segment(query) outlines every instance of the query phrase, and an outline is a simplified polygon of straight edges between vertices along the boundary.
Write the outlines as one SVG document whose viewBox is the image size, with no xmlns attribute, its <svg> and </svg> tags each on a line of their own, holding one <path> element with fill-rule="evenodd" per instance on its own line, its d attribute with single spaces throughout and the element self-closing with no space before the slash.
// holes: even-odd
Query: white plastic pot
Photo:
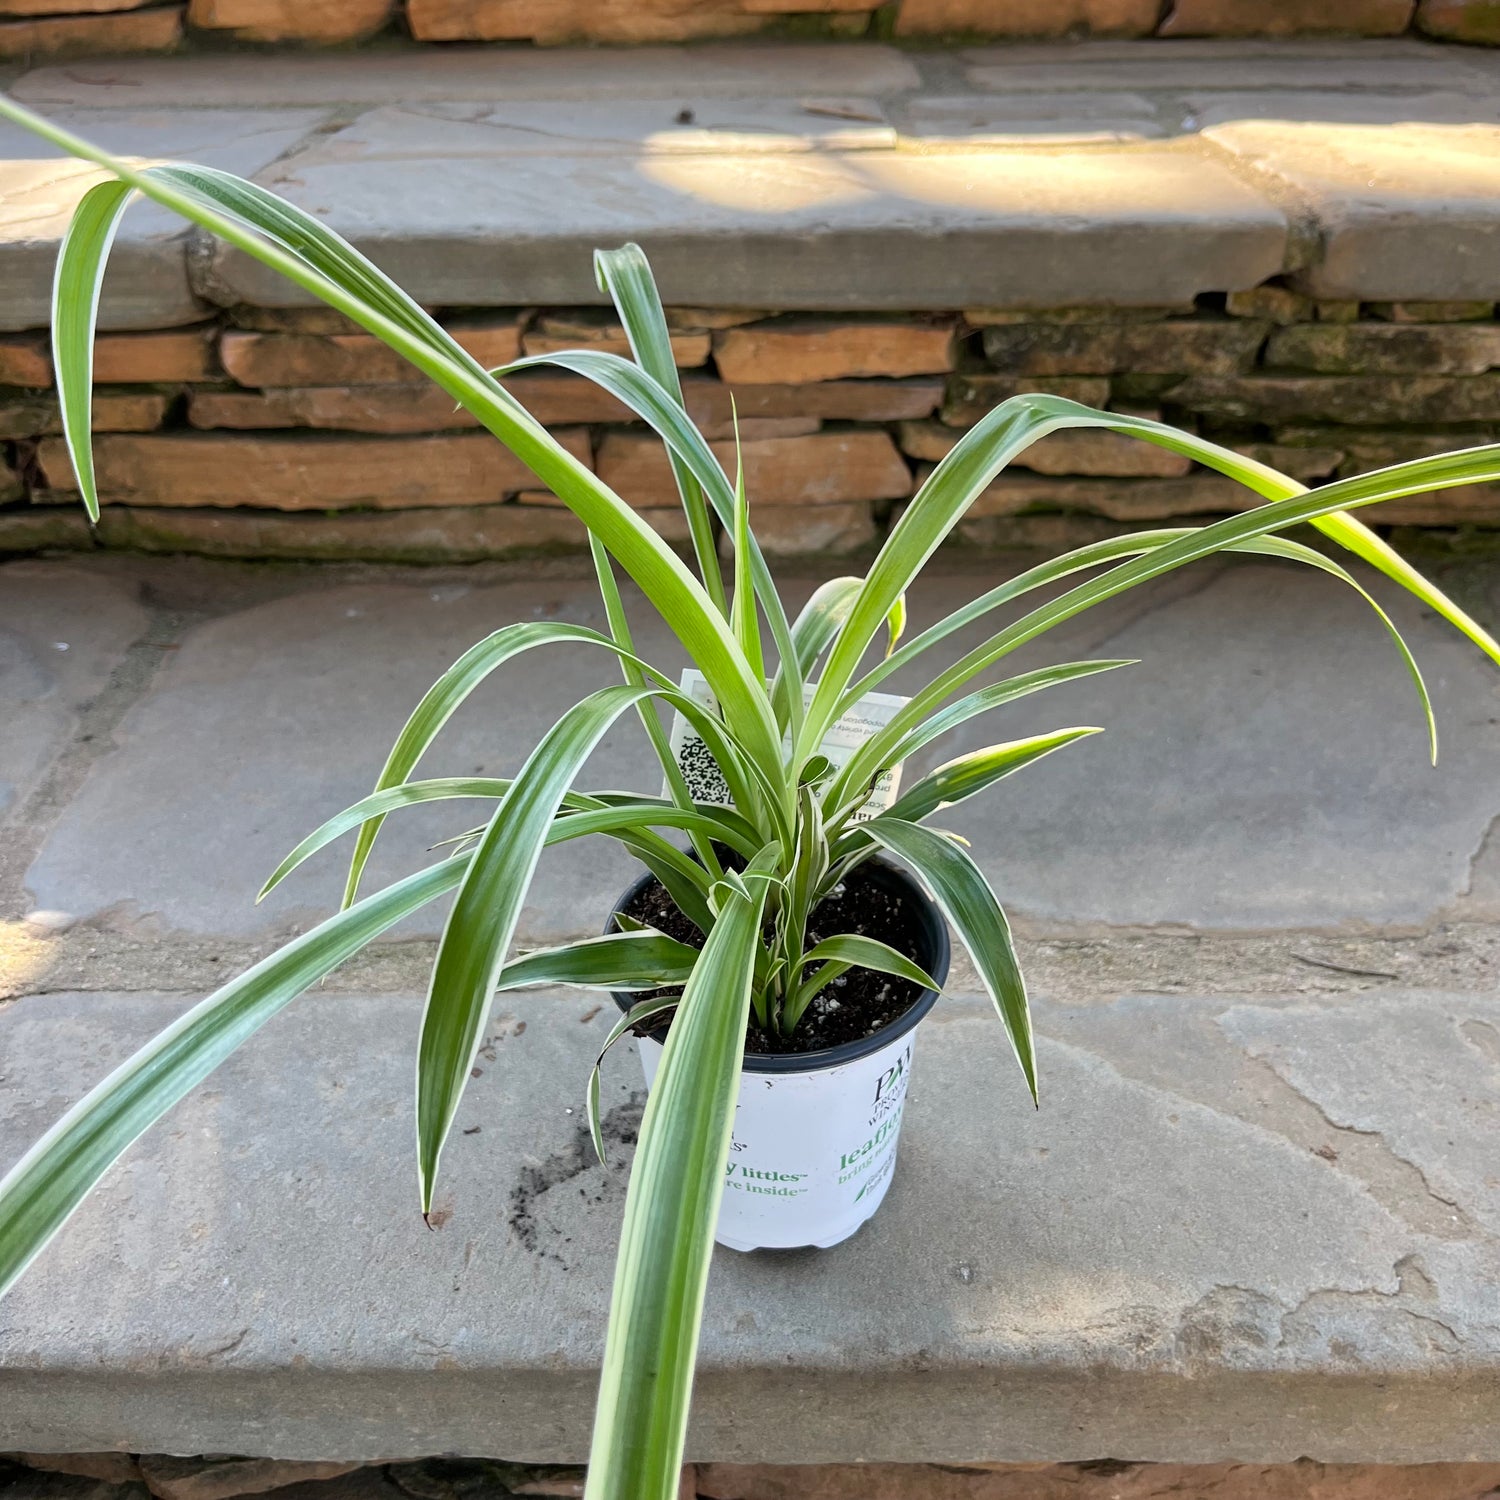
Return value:
<svg viewBox="0 0 1500 1500">
<path fill-rule="evenodd" d="M 870 1037 L 819 1052 L 745 1056 L 716 1239 L 731 1249 L 830 1247 L 851 1236 L 875 1213 L 891 1184 L 918 1026 L 937 999 L 936 991 L 924 993 L 897 1021 Z M 950 954 L 945 923 L 920 888 L 903 872 L 880 861 L 869 861 L 857 873 L 900 895 L 910 908 L 918 941 L 914 959 L 941 984 L 946 977 Z M 648 1089 L 653 1085 L 663 1051 L 662 1040 L 644 1036 L 637 1041 Z M 627 1009 L 633 997 L 619 994 L 616 1002 Z"/>
</svg>

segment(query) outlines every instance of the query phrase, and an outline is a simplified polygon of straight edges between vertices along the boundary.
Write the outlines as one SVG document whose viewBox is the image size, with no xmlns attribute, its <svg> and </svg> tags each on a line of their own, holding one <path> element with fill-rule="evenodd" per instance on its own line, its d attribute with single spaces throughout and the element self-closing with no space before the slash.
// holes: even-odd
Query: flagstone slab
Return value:
<svg viewBox="0 0 1500 1500">
<path fill-rule="evenodd" d="M 896 1178 L 883 1209 L 856 1237 L 832 1251 L 714 1256 L 688 1458 L 734 1462 L 1057 1460 L 1088 1453 L 1180 1462 L 1497 1460 L 1493 1394 L 1500 1367 L 1500 1201 L 1482 1148 L 1500 1106 L 1500 999 L 1396 990 L 1342 997 L 1100 996 L 1088 1004 L 1038 1004 L 1043 1108 L 1032 1110 L 988 1002 L 946 999 L 920 1031 Z M 17 1285 L 0 1320 L 0 1445 L 21 1450 L 217 1451 L 323 1460 L 385 1459 L 448 1452 L 574 1463 L 585 1456 L 627 1165 L 642 1100 L 637 1060 L 624 1049 L 607 1066 L 602 1099 L 612 1166 L 593 1163 L 580 1110 L 583 1079 L 610 1016 L 591 996 L 533 991 L 500 1002 L 444 1162 L 433 1232 L 422 1227 L 411 1168 L 411 1079 L 418 996 L 312 994 L 273 1020 L 130 1152 Z M 188 1004 L 182 995 L 37 995 L 0 1011 L 7 1067 L 0 1083 L 0 1160 L 11 1161 L 77 1094 Z"/>
<path fill-rule="evenodd" d="M 44 327 L 49 323 L 53 273 L 58 249 L 77 202 L 105 173 L 83 162 L 63 158 L 57 149 L 17 126 L 3 124 L 0 133 L 0 330 Z M 49 118 L 108 150 L 144 160 L 193 161 L 250 176 L 292 148 L 326 116 L 326 109 L 250 110 L 184 108 L 170 92 L 134 109 L 48 109 Z M 99 323 L 105 329 L 159 328 L 190 322 L 204 316 L 204 306 L 189 284 L 186 260 L 191 230 L 180 217 L 148 203 L 127 209 L 103 283 Z"/>
<path fill-rule="evenodd" d="M 145 630 L 150 618 L 131 582 L 102 580 L 94 571 L 65 563 L 31 562 L 7 565 L 0 591 L 0 822 L 15 814 L 80 732 L 80 716 L 122 662 L 129 647 Z"/>
<path fill-rule="evenodd" d="M 1500 238 L 1500 124 L 1336 124 L 1247 120 L 1210 127 L 1204 134 L 1268 180 L 1279 182 L 1304 208 L 1318 228 L 1319 254 L 1293 278 L 1298 287 L 1316 296 L 1339 299 L 1433 300 L 1500 297 L 1500 270 L 1495 269 Z"/>
<path fill-rule="evenodd" d="M 750 99 L 837 93 L 864 96 L 902 92 L 919 86 L 920 74 L 910 58 L 886 46 L 841 45 L 836 69 L 830 69 L 828 49 L 816 44 L 646 46 L 629 49 L 626 67 L 618 50 L 465 47 L 425 48 L 344 56 L 279 54 L 272 68 L 255 55 L 171 59 L 138 57 L 37 68 L 23 77 L 11 92 L 34 108 L 132 106 L 145 96 L 177 100 L 180 104 L 225 107 L 381 105 L 395 101 L 443 101 L 670 99 L 683 94 Z"/>
<path fill-rule="evenodd" d="M 1142 658 L 1139 665 L 1058 688 L 971 723 L 928 750 L 907 774 L 986 744 L 1071 725 L 1105 725 L 1109 732 L 1069 747 L 939 822 L 961 828 L 1012 913 L 1049 922 L 1235 929 L 1427 924 L 1465 898 L 1475 861 L 1500 807 L 1500 682 L 1475 649 L 1386 587 L 1379 589 L 1429 676 L 1443 750 L 1431 767 L 1417 697 L 1389 637 L 1359 599 L 1329 578 L 1271 563 L 1203 564 L 1072 622 L 1012 658 L 1012 671 L 1081 658 Z M 337 904 L 347 841 L 319 855 L 257 908 L 258 886 L 305 833 L 371 788 L 396 733 L 430 682 L 477 639 L 515 619 L 557 619 L 603 628 L 592 583 L 564 580 L 498 584 L 430 583 L 417 571 L 366 583 L 290 581 L 279 597 L 248 596 L 232 569 L 211 570 L 217 616 L 189 629 L 57 817 L 25 879 L 33 905 L 128 929 L 270 939 L 325 916 Z M 583 647 L 548 646 L 510 662 L 473 696 L 420 767 L 419 774 L 512 775 L 550 724 L 583 693 L 617 679 L 608 659 Z M 596 840 L 548 852 L 522 920 L 523 935 L 538 942 L 596 930 L 633 868 L 613 844 Z M 386 822 L 370 875 L 381 880 L 416 868 L 432 843 L 483 822 L 487 803 L 455 802 L 405 811 Z M 659 775 L 637 724 L 613 730 L 580 781 L 587 788 L 658 790 Z M 935 572 L 910 593 L 913 631 L 995 584 L 1000 569 L 982 574 Z M 635 601 L 638 649 L 673 674 L 685 660 L 661 623 Z M 938 666 L 979 644 L 986 629 L 972 625 L 931 654 Z M 912 692 L 928 678 L 910 669 L 887 686 Z M 793 610 L 814 580 L 797 579 L 786 590 Z M 405 930 L 436 933 L 438 912 Z"/>
<path fill-rule="evenodd" d="M 1248 288 L 1281 268 L 1287 228 L 1282 211 L 1208 155 L 1143 144 L 1118 151 L 911 153 L 899 151 L 685 152 L 643 146 L 631 155 L 512 156 L 486 126 L 443 120 L 361 147 L 359 124 L 289 158 L 257 179 L 338 229 L 424 303 L 598 303 L 592 249 L 633 239 L 645 245 L 668 303 L 713 306 L 904 309 L 998 304 L 1179 304 L 1206 290 Z M 293 306 L 306 296 L 240 252 L 219 246 L 198 285 L 216 301 Z"/>
</svg>

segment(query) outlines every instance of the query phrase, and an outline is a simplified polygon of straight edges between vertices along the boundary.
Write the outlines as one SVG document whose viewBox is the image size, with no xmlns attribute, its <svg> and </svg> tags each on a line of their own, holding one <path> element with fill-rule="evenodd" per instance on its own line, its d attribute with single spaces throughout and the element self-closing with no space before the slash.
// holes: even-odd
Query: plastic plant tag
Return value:
<svg viewBox="0 0 1500 1500">
<path fill-rule="evenodd" d="M 909 700 L 905 697 L 875 692 L 866 695 L 831 727 L 819 748 L 835 771 L 843 769 L 857 749 L 884 727 Z M 693 800 L 718 805 L 731 805 L 732 797 L 719 769 L 703 740 L 679 713 L 674 713 L 669 744 Z M 855 822 L 867 821 L 893 804 L 900 786 L 901 763 L 884 771 L 876 781 L 866 802 L 852 817 Z M 690 667 L 681 674 L 680 687 L 685 694 L 705 706 L 717 710 L 717 702 L 702 673 Z M 804 705 L 811 704 L 815 684 L 804 687 Z"/>
</svg>

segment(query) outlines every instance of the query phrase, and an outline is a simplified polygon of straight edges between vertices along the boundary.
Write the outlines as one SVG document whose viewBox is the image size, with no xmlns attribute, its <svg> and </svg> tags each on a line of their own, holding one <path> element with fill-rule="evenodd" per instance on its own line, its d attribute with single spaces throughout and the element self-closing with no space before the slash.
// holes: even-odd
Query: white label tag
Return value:
<svg viewBox="0 0 1500 1500">
<path fill-rule="evenodd" d="M 866 695 L 828 730 L 820 749 L 835 769 L 842 769 L 862 745 L 889 723 L 908 698 L 876 692 Z M 731 805 L 732 797 L 719 769 L 704 741 L 679 713 L 674 713 L 669 744 L 693 800 L 718 805 Z M 866 802 L 852 817 L 855 822 L 867 821 L 886 809 L 896 800 L 901 776 L 900 762 L 880 774 Z M 681 674 L 680 687 L 688 697 L 717 712 L 717 702 L 702 673 L 690 667 Z M 815 685 L 804 685 L 804 707 L 811 703 Z"/>
</svg>

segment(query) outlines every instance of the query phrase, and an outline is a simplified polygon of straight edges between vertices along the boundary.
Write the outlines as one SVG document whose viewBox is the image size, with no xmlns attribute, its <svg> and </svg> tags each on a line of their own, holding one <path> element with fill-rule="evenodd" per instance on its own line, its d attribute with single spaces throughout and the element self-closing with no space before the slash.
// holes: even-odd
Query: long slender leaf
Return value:
<svg viewBox="0 0 1500 1500">
<path fill-rule="evenodd" d="M 597 799 L 571 792 L 562 803 L 568 811 L 555 819 L 545 841 L 550 845 L 590 834 L 612 834 L 622 830 L 635 831 L 659 826 L 687 830 L 724 843 L 750 858 L 763 845 L 754 828 L 730 808 L 711 805 L 683 809 L 658 800 L 642 799 L 625 803 Z M 376 818 L 407 807 L 443 800 L 504 798 L 513 783 L 507 778 L 454 777 L 402 783 L 366 797 L 335 815 L 299 843 L 278 866 L 256 897 L 259 902 L 307 859 L 344 834 Z"/>
<path fill-rule="evenodd" d="M 863 805 L 869 795 L 865 789 L 884 766 L 901 763 L 933 741 L 979 715 L 1036 692 L 1080 678 L 1136 664 L 1133 659 L 1105 659 L 1062 664 L 1029 672 L 983 688 L 933 713 L 917 725 L 882 740 L 868 755 L 856 754 L 845 767 L 830 790 L 828 800 L 833 807 L 855 809 Z"/>
<path fill-rule="evenodd" d="M 478 846 L 448 918 L 433 970 L 420 1038 L 417 1073 L 418 1166 L 423 1212 L 430 1210 L 438 1162 L 478 1051 L 495 986 L 550 826 L 580 767 L 613 722 L 652 690 L 622 684 L 592 693 L 568 710 L 540 742 L 518 774 Z"/>
<path fill-rule="evenodd" d="M 1000 780 L 1072 743 L 1103 732 L 1099 727 L 1076 727 L 976 750 L 945 763 L 904 792 L 887 812 L 890 817 L 916 822 L 943 808 L 967 800 Z"/>
<path fill-rule="evenodd" d="M 638 932 L 617 932 L 537 950 L 512 959 L 502 967 L 495 991 L 550 985 L 629 991 L 685 984 L 701 951 L 650 929 Z"/>
<path fill-rule="evenodd" d="M 402 880 L 314 928 L 201 1001 L 97 1085 L 48 1130 L 0 1182 L 0 1297 L 4 1294 L 126 1148 L 281 1009 L 381 933 L 461 883 L 469 859 L 456 856 Z"/>
<path fill-rule="evenodd" d="M 1100 427 L 1141 437 L 1216 468 L 1271 499 L 1270 503 L 1194 531 L 1069 592 L 1064 618 L 1152 577 L 1240 542 L 1306 522 L 1321 523 L 1342 546 L 1353 543 L 1364 558 L 1415 593 L 1500 662 L 1500 645 L 1448 598 L 1400 560 L 1342 511 L 1385 499 L 1500 476 L 1500 445 L 1411 462 L 1308 492 L 1284 475 L 1207 441 L 1144 419 L 1101 413 L 1061 398 L 1025 395 L 1012 398 L 976 424 L 935 469 L 887 539 L 837 640 L 804 725 L 797 759 L 810 755 L 834 718 L 857 664 L 897 599 L 976 496 L 1011 459 L 1042 436 L 1065 427 Z"/>
<path fill-rule="evenodd" d="M 602 1165 L 607 1159 L 600 1118 L 600 1089 L 602 1064 L 610 1048 L 627 1033 L 640 1027 L 648 1021 L 676 1008 L 681 997 L 675 994 L 642 1000 L 617 1019 L 602 1044 L 590 1074 L 586 1090 L 586 1113 L 596 1156 Z M 699 955 L 694 949 L 694 959 Z"/>
<path fill-rule="evenodd" d="M 683 993 L 646 1107 L 627 1195 L 585 1494 L 588 1500 L 652 1500 L 676 1494 L 703 1300 L 730 1141 L 765 889 L 764 883 L 752 880 L 748 894 L 737 893 L 725 878 L 718 918 Z"/>
<path fill-rule="evenodd" d="M 664 311 L 645 253 L 631 242 L 615 250 L 595 252 L 596 275 L 601 289 L 608 291 L 620 316 L 636 362 L 683 407 L 682 391 Z M 727 613 L 711 518 L 701 486 L 684 460 L 669 447 L 668 452 L 703 584 L 722 614 Z"/>
<path fill-rule="evenodd" d="M 696 579 L 647 524 L 539 424 L 387 278 L 319 221 L 249 183 L 212 169 L 178 166 L 136 167 L 111 155 L 0 95 L 0 114 L 83 160 L 95 162 L 143 194 L 220 237 L 358 322 L 432 378 L 507 446 L 597 535 L 644 591 L 709 680 L 727 718 L 768 773 L 781 760 L 780 733 L 762 682 L 751 673 L 723 618 Z"/>
<path fill-rule="evenodd" d="M 935 831 L 884 814 L 863 825 L 863 830 L 918 874 L 967 948 L 1006 1029 L 1034 1101 L 1037 1097 L 1035 1047 L 1025 986 L 1007 920 L 981 871 L 961 848 Z"/>
<path fill-rule="evenodd" d="M 121 217 L 134 192 L 129 183 L 104 181 L 90 188 L 78 205 L 62 243 L 54 277 L 52 304 L 53 344 L 64 436 L 88 516 L 97 523 L 100 514 L 91 440 L 94 331 L 104 270 Z"/>
<path fill-rule="evenodd" d="M 620 401 L 657 432 L 673 456 L 680 460 L 697 480 L 725 530 L 732 530 L 734 519 L 734 491 L 720 462 L 681 406 L 647 371 L 613 353 L 585 349 L 554 352 L 525 358 L 497 370 L 498 376 L 549 364 L 585 376 Z M 783 664 L 796 659 L 784 608 L 759 545 L 752 535 L 750 542 L 750 560 L 756 593 Z M 800 694 L 788 693 L 784 701 L 794 732 L 801 719 Z"/>
<path fill-rule="evenodd" d="M 516 656 L 541 645 L 583 643 L 621 652 L 615 642 L 593 629 L 561 622 L 526 621 L 499 628 L 464 652 L 429 688 L 396 738 L 373 788 L 377 794 L 404 782 L 449 719 L 487 677 Z M 362 827 L 352 857 L 344 899 L 346 905 L 353 901 L 384 816 L 374 815 Z M 669 687 L 671 681 L 634 657 L 631 663 Z"/>
</svg>

